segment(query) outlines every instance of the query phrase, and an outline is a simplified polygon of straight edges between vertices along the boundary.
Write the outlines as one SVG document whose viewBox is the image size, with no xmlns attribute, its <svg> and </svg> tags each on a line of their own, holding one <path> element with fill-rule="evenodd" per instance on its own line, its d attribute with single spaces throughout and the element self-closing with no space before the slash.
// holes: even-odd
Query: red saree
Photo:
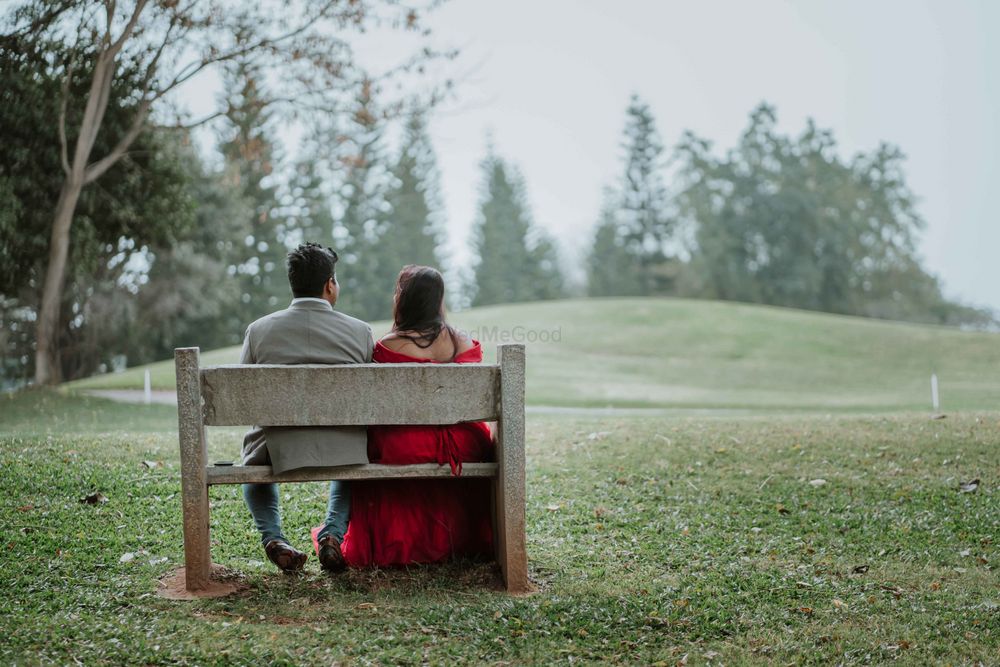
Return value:
<svg viewBox="0 0 1000 667">
<path fill-rule="evenodd" d="M 353 567 L 383 566 L 438 562 L 458 555 L 469 556 L 492 554 L 490 479 L 398 480 L 352 482 L 351 519 L 342 546 L 347 563 Z M 396 464 L 438 463 L 450 465 L 453 475 L 460 475 L 462 463 L 494 460 L 494 444 L 487 424 L 480 422 L 443 426 L 418 426 L 370 427 L 368 431 L 368 456 L 371 463 Z M 377 342 L 372 360 L 379 363 L 421 362 L 435 363 L 394 352 Z M 455 363 L 477 363 L 482 361 L 482 347 L 474 340 L 473 347 L 456 357 Z"/>
</svg>

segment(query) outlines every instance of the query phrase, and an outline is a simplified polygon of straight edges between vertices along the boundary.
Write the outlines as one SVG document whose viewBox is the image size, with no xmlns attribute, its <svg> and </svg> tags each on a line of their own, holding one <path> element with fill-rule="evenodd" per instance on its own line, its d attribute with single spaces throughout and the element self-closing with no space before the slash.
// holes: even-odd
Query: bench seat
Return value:
<svg viewBox="0 0 1000 667">
<path fill-rule="evenodd" d="M 428 464 L 395 465 L 367 464 L 325 467 L 301 468 L 287 471 L 281 474 L 273 474 L 271 466 L 207 466 L 207 481 L 208 485 L 255 483 L 290 482 L 410 478 L 453 478 L 450 465 Z M 478 477 L 492 478 L 497 476 L 498 463 L 463 463 L 461 475 L 455 479 Z"/>
</svg>

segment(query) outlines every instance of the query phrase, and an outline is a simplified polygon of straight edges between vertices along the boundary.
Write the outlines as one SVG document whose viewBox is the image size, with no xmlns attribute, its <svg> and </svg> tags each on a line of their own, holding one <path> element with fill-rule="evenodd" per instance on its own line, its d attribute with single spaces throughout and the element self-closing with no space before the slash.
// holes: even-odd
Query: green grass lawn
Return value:
<svg viewBox="0 0 1000 667">
<path fill-rule="evenodd" d="M 531 575 L 540 590 L 517 599 L 497 590 L 497 572 L 491 564 L 462 563 L 324 576 L 313 557 L 304 576 L 282 576 L 265 560 L 236 487 L 212 488 L 212 556 L 247 584 L 247 591 L 227 599 L 175 603 L 155 596 L 156 579 L 182 562 L 179 481 L 173 408 L 133 406 L 34 391 L 0 399 L 0 512 L 3 540 L 0 561 L 0 664 L 614 664 L 913 664 L 1000 664 L 1000 511 L 998 507 L 1000 412 L 967 412 L 933 422 L 920 414 L 699 418 L 603 418 L 531 417 L 528 426 L 527 532 Z M 324 507 L 324 484 L 284 485 L 285 531 L 303 548 Z M 238 448 L 239 430 L 211 430 L 211 458 L 232 458 Z M 99 490 L 108 502 L 86 505 L 79 499 Z M 959 493 L 959 483 L 981 478 L 977 492 Z"/>
<path fill-rule="evenodd" d="M 492 360 L 497 342 L 528 340 L 528 403 L 537 405 L 695 408 L 744 408 L 756 410 L 850 412 L 930 410 L 930 376 L 933 371 L 940 378 L 942 409 L 1000 410 L 1000 334 L 966 332 L 950 328 L 914 325 L 745 304 L 671 299 L 585 299 L 522 304 L 474 309 L 453 316 L 456 324 L 478 336 Z M 71 388 L 142 388 L 145 366 L 122 373 L 99 376 L 67 385 Z M 173 361 L 149 365 L 154 388 L 173 389 Z M 203 364 L 237 363 L 240 349 L 230 348 L 204 353 Z M 372 325 L 378 336 L 387 329 L 386 322 Z"/>
</svg>

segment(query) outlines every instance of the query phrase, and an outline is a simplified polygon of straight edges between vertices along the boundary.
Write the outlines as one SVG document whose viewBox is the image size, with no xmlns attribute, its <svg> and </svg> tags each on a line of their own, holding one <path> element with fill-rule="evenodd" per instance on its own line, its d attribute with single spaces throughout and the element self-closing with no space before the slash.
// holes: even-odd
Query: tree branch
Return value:
<svg viewBox="0 0 1000 667">
<path fill-rule="evenodd" d="M 84 175 L 84 184 L 91 183 L 102 175 L 122 157 L 144 128 L 152 99 L 144 99 L 140 103 L 132 123 L 125 134 L 105 157 L 87 166 Z"/>
<path fill-rule="evenodd" d="M 92 112 L 91 120 L 89 131 L 85 131 L 86 127 L 87 114 L 84 118 L 85 122 L 81 126 L 81 136 L 85 141 L 84 146 L 84 161 L 90 153 L 103 120 L 104 114 L 110 99 L 110 93 L 114 72 L 114 59 L 105 52 L 98 55 L 97 60 L 98 64 L 95 68 L 94 74 L 96 87 L 92 86 L 89 97 L 95 96 L 93 100 L 88 99 L 88 111 Z M 92 101 L 93 109 L 89 109 Z"/>
<path fill-rule="evenodd" d="M 170 130 L 189 130 L 198 127 L 215 119 L 227 115 L 228 109 L 224 111 L 218 111 L 195 121 L 187 123 L 178 123 L 170 125 L 157 126 L 163 129 Z"/>
<path fill-rule="evenodd" d="M 114 57 L 122 48 L 127 40 L 131 35 L 138 21 L 140 15 L 147 4 L 148 0 L 137 0 L 134 11 L 122 33 L 111 45 L 108 51 Z M 114 0 L 112 0 L 112 12 L 113 10 Z M 110 26 L 109 28 L 109 37 L 110 35 Z"/>
<path fill-rule="evenodd" d="M 76 7 L 76 0 L 58 0 L 58 2 L 51 2 L 47 4 L 42 12 L 29 19 L 27 24 L 19 28 L 14 26 L 10 32 L 1 36 L 4 38 L 15 38 L 27 35 L 35 35 L 44 31 L 57 22 L 60 17 Z"/>
<path fill-rule="evenodd" d="M 172 18 L 163 37 L 161 42 L 154 55 L 147 66 L 145 75 L 143 79 L 143 89 L 142 98 L 144 99 L 150 88 L 153 79 L 155 75 L 159 60 L 170 40 L 170 36 L 173 30 L 178 24 L 180 20 L 180 14 L 175 14 Z"/>
<path fill-rule="evenodd" d="M 58 130 L 60 145 L 60 156 L 62 167 L 67 177 L 71 172 L 68 155 L 68 147 L 66 127 L 66 119 L 69 88 L 73 72 L 75 61 L 75 57 L 68 65 L 61 88 L 61 97 L 60 110 L 58 120 Z"/>
<path fill-rule="evenodd" d="M 132 123 L 126 133 L 105 157 L 93 163 L 86 168 L 84 176 L 84 182 L 89 183 L 97 179 L 122 157 L 144 128 L 145 122 L 152 104 L 158 98 L 148 96 L 155 75 L 159 60 L 170 40 L 170 34 L 179 22 L 179 15 L 175 14 L 170 23 L 157 50 L 147 66 L 138 108 Z M 140 4 L 144 4 L 145 0 L 141 0 Z"/>
<path fill-rule="evenodd" d="M 266 37 L 244 47 L 192 62 L 182 67 L 173 80 L 155 94 L 154 99 L 159 99 L 173 89 L 189 80 L 210 65 L 237 58 L 267 46 L 273 46 L 292 38 L 304 32 L 314 25 L 316 21 L 323 17 L 337 2 L 329 1 L 324 7 L 294 30 L 274 38 Z"/>
<path fill-rule="evenodd" d="M 116 0 L 105 0 L 106 26 L 105 34 L 102 38 L 103 43 L 107 44 L 111 44 L 112 40 L 111 36 L 113 24 L 114 14 L 116 10 Z"/>
</svg>

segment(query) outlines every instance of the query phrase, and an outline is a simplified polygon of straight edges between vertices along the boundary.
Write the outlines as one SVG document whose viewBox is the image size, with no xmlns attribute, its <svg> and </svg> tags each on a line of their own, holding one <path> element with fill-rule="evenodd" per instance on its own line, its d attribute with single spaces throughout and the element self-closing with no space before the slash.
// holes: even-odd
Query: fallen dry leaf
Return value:
<svg viewBox="0 0 1000 667">
<path fill-rule="evenodd" d="M 899 598 L 903 592 L 901 588 L 895 586 L 887 585 L 882 585 L 880 588 L 885 591 L 892 593 L 894 597 Z"/>
</svg>

